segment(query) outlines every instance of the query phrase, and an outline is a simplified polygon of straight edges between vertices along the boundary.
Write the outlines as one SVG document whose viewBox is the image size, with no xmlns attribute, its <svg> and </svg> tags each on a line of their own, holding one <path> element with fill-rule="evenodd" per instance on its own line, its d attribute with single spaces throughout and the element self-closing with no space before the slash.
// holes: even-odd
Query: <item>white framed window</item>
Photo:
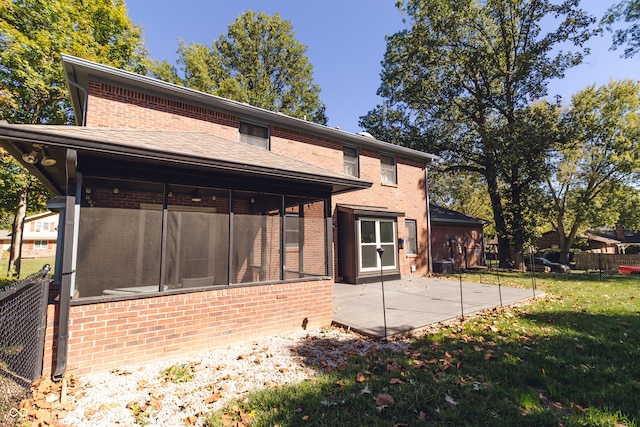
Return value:
<svg viewBox="0 0 640 427">
<path fill-rule="evenodd" d="M 285 216 L 285 244 L 286 248 L 296 249 L 299 248 L 300 242 L 300 217 L 298 213 L 286 213 Z"/>
<path fill-rule="evenodd" d="M 381 174 L 381 182 L 384 184 L 397 184 L 396 161 L 395 157 L 380 154 Z"/>
<path fill-rule="evenodd" d="M 269 148 L 269 131 L 268 127 L 258 125 L 244 122 L 240 122 L 239 129 L 239 141 L 268 150 Z"/>
<path fill-rule="evenodd" d="M 358 230 L 359 234 L 359 266 L 361 272 L 373 271 L 383 269 L 395 269 L 397 265 L 396 259 L 397 247 L 397 229 L 395 220 L 361 218 L 359 222 Z M 384 250 L 382 258 L 378 254 L 377 248 L 381 248 Z"/>
<path fill-rule="evenodd" d="M 406 254 L 417 254 L 417 229 L 416 220 L 405 219 L 405 250 Z"/>
<path fill-rule="evenodd" d="M 35 231 L 38 232 L 45 232 L 50 231 L 50 222 L 48 221 L 35 221 Z"/>
<path fill-rule="evenodd" d="M 48 249 L 48 241 L 46 240 L 37 240 L 35 241 L 34 242 L 34 250 L 44 250 Z"/>
<path fill-rule="evenodd" d="M 359 177 L 359 165 L 358 152 L 357 148 L 349 147 L 343 147 L 344 174 L 355 177 Z"/>
</svg>

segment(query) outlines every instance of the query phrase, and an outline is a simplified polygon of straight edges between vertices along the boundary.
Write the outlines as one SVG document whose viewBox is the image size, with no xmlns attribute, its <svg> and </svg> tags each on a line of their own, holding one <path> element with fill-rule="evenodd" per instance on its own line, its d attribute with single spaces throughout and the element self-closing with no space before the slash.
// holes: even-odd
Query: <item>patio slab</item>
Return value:
<svg viewBox="0 0 640 427">
<path fill-rule="evenodd" d="M 534 290 L 474 283 L 462 282 L 462 296 L 460 281 L 440 278 L 408 277 L 403 279 L 384 282 L 384 311 L 383 304 L 382 283 L 378 282 L 357 285 L 338 283 L 334 284 L 333 319 L 334 323 L 366 335 L 377 337 L 385 337 L 385 315 L 386 317 L 386 337 L 424 328 L 433 324 L 472 314 L 482 310 L 512 304 L 534 298 Z M 535 297 L 544 296 L 542 292 L 536 290 Z"/>
</svg>

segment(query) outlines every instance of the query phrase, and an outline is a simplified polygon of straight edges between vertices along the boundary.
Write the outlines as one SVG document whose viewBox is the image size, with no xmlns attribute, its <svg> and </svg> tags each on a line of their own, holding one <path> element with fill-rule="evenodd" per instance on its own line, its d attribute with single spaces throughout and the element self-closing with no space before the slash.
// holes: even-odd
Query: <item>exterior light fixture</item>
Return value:
<svg viewBox="0 0 640 427">
<path fill-rule="evenodd" d="M 29 164 L 36 164 L 38 161 L 38 153 L 36 150 L 32 150 L 32 151 L 28 153 L 24 153 L 22 156 L 23 161 L 24 161 Z"/>
<path fill-rule="evenodd" d="M 57 163 L 55 159 L 51 157 L 46 149 L 44 149 L 43 154 L 43 156 L 40 162 L 43 166 L 47 167 L 55 165 Z"/>
<path fill-rule="evenodd" d="M 195 188 L 191 193 L 191 200 L 194 202 L 198 202 L 202 201 L 202 196 L 198 188 Z"/>
</svg>

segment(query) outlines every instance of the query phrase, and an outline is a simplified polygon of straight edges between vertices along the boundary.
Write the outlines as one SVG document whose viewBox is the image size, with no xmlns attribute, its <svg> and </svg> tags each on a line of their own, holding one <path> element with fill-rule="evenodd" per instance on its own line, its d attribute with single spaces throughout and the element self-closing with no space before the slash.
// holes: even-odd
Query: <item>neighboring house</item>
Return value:
<svg viewBox="0 0 640 427">
<path fill-rule="evenodd" d="M 614 228 L 599 228 L 580 234 L 574 247 L 586 252 L 597 253 L 620 254 L 633 254 L 640 253 L 640 233 L 628 231 L 623 226 L 619 225 Z M 559 243 L 556 231 L 550 231 L 545 233 L 534 242 L 535 246 L 540 250 L 551 249 L 556 251 L 559 247 Z"/>
<path fill-rule="evenodd" d="M 103 370 L 307 327 L 319 327 L 332 322 L 332 288 L 380 279 L 381 269 L 386 279 L 429 272 L 427 168 L 436 156 L 376 140 L 367 134 L 353 134 L 65 55 L 63 63 L 78 126 L 0 125 L 0 143 L 58 196 L 48 206 L 61 213 L 60 242 L 54 281 L 60 285 L 58 300 L 49 307 L 44 372 L 59 378 L 68 369 L 78 373 Z"/>
<path fill-rule="evenodd" d="M 431 243 L 433 259 L 436 266 L 441 260 L 453 260 L 453 267 L 456 271 L 460 268 L 474 268 L 486 266 L 485 249 L 484 226 L 490 222 L 469 216 L 462 213 L 431 204 L 430 208 L 431 222 Z"/>
<path fill-rule="evenodd" d="M 24 221 L 22 245 L 21 258 L 45 258 L 55 256 L 56 252 L 57 231 L 59 218 L 58 213 L 48 211 L 43 213 L 26 217 Z M 0 232 L 0 239 L 4 256 L 6 251 L 10 248 L 12 236 L 11 231 L 4 230 Z"/>
</svg>

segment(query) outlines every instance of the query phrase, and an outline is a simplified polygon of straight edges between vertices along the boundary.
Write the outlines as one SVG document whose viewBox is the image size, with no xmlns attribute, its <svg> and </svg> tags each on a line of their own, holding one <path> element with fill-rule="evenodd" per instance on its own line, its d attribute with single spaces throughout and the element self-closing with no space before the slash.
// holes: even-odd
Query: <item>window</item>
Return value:
<svg viewBox="0 0 640 427">
<path fill-rule="evenodd" d="M 44 250 L 48 249 L 48 241 L 46 240 L 38 240 L 34 241 L 34 249 L 37 250 Z"/>
<path fill-rule="evenodd" d="M 383 269 L 391 269 L 396 268 L 396 225 L 395 221 L 387 220 L 363 219 L 359 221 L 360 243 L 360 271 L 371 271 Z M 381 260 L 376 249 L 381 248 L 384 250 Z"/>
<path fill-rule="evenodd" d="M 416 220 L 411 220 L 407 219 L 405 222 L 405 248 L 406 254 L 417 254 L 417 231 Z"/>
<path fill-rule="evenodd" d="M 46 221 L 36 221 L 35 224 L 35 231 L 38 232 L 49 231 L 50 229 L 50 222 Z"/>
<path fill-rule="evenodd" d="M 298 213 L 287 213 L 285 216 L 285 240 L 286 248 L 299 248 L 300 240 L 300 218 Z"/>
<path fill-rule="evenodd" d="M 396 162 L 394 157 L 384 155 L 380 155 L 381 169 L 381 182 L 384 184 L 397 184 L 396 169 Z"/>
<path fill-rule="evenodd" d="M 265 149 L 269 149 L 269 129 L 266 127 L 248 123 L 240 122 L 239 132 L 240 134 L 239 138 L 241 142 L 242 142 Z"/>
<path fill-rule="evenodd" d="M 355 177 L 359 177 L 358 151 L 356 148 L 348 147 L 343 148 L 344 169 L 344 173 L 351 176 Z"/>
</svg>

